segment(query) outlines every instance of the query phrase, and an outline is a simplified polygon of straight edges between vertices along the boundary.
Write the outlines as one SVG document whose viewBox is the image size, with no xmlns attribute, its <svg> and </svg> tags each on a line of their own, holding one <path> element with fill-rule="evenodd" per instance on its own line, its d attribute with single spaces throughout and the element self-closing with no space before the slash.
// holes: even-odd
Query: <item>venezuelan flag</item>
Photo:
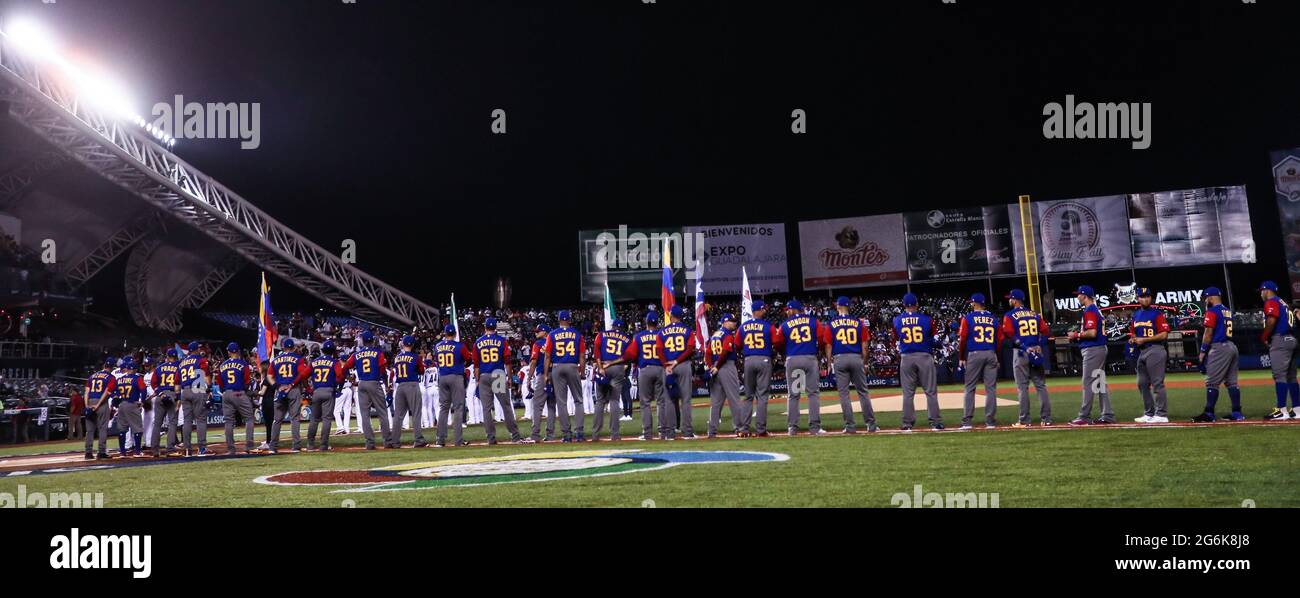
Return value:
<svg viewBox="0 0 1300 598">
<path fill-rule="evenodd" d="M 270 301 L 269 289 L 264 272 L 262 274 L 258 328 L 257 355 L 258 365 L 272 358 L 275 344 L 278 339 L 277 331 L 274 323 L 272 307 Z"/>
<path fill-rule="evenodd" d="M 673 285 L 673 278 L 671 266 L 671 254 L 668 242 L 665 240 L 663 255 L 664 260 L 661 291 L 661 302 L 663 311 L 661 321 L 667 323 L 667 319 L 672 307 L 675 305 L 675 301 Z"/>
</svg>

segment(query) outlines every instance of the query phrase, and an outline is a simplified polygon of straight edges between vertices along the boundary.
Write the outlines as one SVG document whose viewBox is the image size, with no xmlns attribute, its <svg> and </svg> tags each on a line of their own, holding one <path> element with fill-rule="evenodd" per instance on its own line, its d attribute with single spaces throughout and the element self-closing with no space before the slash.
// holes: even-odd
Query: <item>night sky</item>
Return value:
<svg viewBox="0 0 1300 598">
<path fill-rule="evenodd" d="M 359 267 L 435 305 L 453 291 L 464 304 L 487 304 L 496 275 L 513 279 L 515 304 L 551 306 L 578 300 L 576 230 L 596 226 L 787 222 L 793 290 L 799 279 L 795 224 L 797 220 L 1012 202 L 1019 193 L 1051 199 L 1244 183 L 1248 186 L 1259 264 L 1234 268 L 1246 289 L 1260 279 L 1285 277 L 1267 152 L 1300 145 L 1300 77 L 1295 77 L 1297 2 L 1011 2 L 984 0 L 831 3 L 604 0 L 581 2 L 314 0 L 282 1 L 142 0 L 9 0 L 0 4 L 6 14 L 35 17 L 69 44 L 103 59 L 133 90 L 141 112 L 178 94 L 199 102 L 261 102 L 261 148 L 242 151 L 234 140 L 181 140 L 175 152 L 328 250 L 350 237 L 358 242 Z M 1153 146 L 1135 152 L 1126 140 L 1045 140 L 1042 106 L 1070 94 L 1095 102 L 1153 102 Z M 212 306 L 253 310 L 257 270 L 248 268 L 219 294 Z M 282 282 L 277 309 L 315 305 Z M 497 107 L 508 111 L 508 134 L 492 135 L 490 113 Z M 790 134 L 790 111 L 807 110 L 808 134 Z M 102 276 L 96 288 L 120 294 L 120 277 Z"/>
</svg>

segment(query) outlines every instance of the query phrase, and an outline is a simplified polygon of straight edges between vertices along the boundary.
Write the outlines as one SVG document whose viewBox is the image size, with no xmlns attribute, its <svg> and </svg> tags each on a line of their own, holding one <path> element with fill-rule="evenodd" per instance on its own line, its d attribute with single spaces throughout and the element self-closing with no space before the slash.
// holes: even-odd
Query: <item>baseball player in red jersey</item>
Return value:
<svg viewBox="0 0 1300 598">
<path fill-rule="evenodd" d="M 975 293 L 970 297 L 971 311 L 963 315 L 959 329 L 959 367 L 964 368 L 964 413 L 960 429 L 967 430 L 972 429 L 975 391 L 981 380 L 985 390 L 985 428 L 992 429 L 996 427 L 996 385 L 999 362 L 997 353 L 1002 341 L 1001 331 L 995 316 L 984 308 L 985 298 L 982 293 Z"/>
<path fill-rule="evenodd" d="M 834 372 L 845 427 L 843 433 L 852 434 L 857 431 L 850 394 L 850 383 L 856 390 L 868 433 L 878 431 L 874 413 L 870 400 L 868 388 L 866 360 L 868 354 L 868 344 L 871 338 L 870 331 L 862 319 L 850 315 L 849 310 L 852 301 L 847 297 L 841 296 L 836 299 L 836 315 L 829 320 L 830 340 L 824 348 L 827 360 Z"/>
<path fill-rule="evenodd" d="M 188 352 L 179 364 L 182 425 L 183 436 L 182 440 L 185 456 L 193 456 L 191 430 L 196 428 L 199 447 L 197 455 L 206 456 L 206 441 L 209 392 L 208 388 L 212 379 L 212 374 L 206 354 L 206 348 L 201 346 L 196 340 L 188 344 Z"/>
<path fill-rule="evenodd" d="M 1034 385 L 1040 404 L 1040 425 L 1052 427 L 1051 401 L 1045 381 L 1047 359 L 1045 353 L 1048 340 L 1049 329 L 1045 318 L 1024 306 L 1026 296 L 1021 289 L 1013 289 L 1007 296 L 1012 309 L 1004 315 L 1002 326 L 1003 338 L 1011 339 L 1014 347 L 1013 370 L 1019 401 L 1019 420 L 1010 427 L 1025 428 L 1032 426 L 1028 388 L 1031 381 Z"/>
<path fill-rule="evenodd" d="M 720 421 L 723 403 L 727 404 L 731 414 L 734 431 L 738 437 L 747 436 L 743 427 L 745 419 L 740 413 L 740 382 L 736 366 L 739 349 L 738 323 L 733 314 L 726 313 L 721 316 L 719 329 L 714 332 L 706 344 L 704 353 L 705 363 L 710 372 L 709 387 L 711 403 L 707 432 L 708 438 L 715 438 Z"/>
<path fill-rule="evenodd" d="M 310 377 L 311 369 L 306 359 L 298 353 L 293 340 L 286 338 L 282 345 L 282 351 L 272 359 L 269 375 L 273 383 L 277 385 L 275 396 L 274 418 L 268 443 L 271 453 L 278 453 L 278 442 L 283 421 L 287 416 L 290 420 L 292 437 L 292 452 L 300 452 L 302 448 L 300 430 L 302 389 Z"/>
<path fill-rule="evenodd" d="M 85 443 L 85 459 L 108 459 L 107 448 L 108 427 L 111 411 L 111 401 L 116 395 L 116 378 L 111 374 L 117 360 L 109 356 L 105 361 L 103 368 L 89 377 L 85 387 L 87 429 Z M 97 437 L 98 439 L 98 453 L 92 453 L 92 448 Z"/>
</svg>

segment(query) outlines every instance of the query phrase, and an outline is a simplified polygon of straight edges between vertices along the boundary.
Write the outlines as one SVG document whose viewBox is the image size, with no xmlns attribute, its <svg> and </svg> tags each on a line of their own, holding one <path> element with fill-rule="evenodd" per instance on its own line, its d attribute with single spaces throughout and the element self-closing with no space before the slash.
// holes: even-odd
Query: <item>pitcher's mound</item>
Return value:
<svg viewBox="0 0 1300 598">
<path fill-rule="evenodd" d="M 870 398 L 873 410 L 879 412 L 902 412 L 902 394 L 877 395 L 873 393 Z M 964 409 L 964 393 L 958 392 L 938 392 L 940 409 Z M 819 394 L 821 414 L 837 414 L 842 412 L 838 398 L 838 394 L 823 392 Z M 926 396 L 918 391 L 914 397 L 914 405 L 917 411 L 924 411 L 926 407 Z M 977 414 L 982 414 L 985 399 L 982 389 L 975 394 L 975 405 Z M 1011 406 L 1019 406 L 1017 401 L 998 397 L 997 402 L 998 407 Z M 850 393 L 855 412 L 858 410 L 858 399 L 856 393 Z M 807 403 L 806 398 L 800 402 L 800 409 L 806 411 Z"/>
</svg>

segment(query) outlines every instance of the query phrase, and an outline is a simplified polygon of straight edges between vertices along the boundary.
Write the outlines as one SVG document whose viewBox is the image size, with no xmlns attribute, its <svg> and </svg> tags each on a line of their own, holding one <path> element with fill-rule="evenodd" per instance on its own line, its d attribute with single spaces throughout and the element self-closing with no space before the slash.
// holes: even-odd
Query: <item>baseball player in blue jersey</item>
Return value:
<svg viewBox="0 0 1300 598">
<path fill-rule="evenodd" d="M 596 374 L 599 378 L 596 388 L 597 395 L 594 406 L 595 417 L 593 423 L 592 441 L 599 441 L 603 423 L 605 409 L 609 411 L 610 440 L 620 440 L 620 418 L 621 410 L 619 406 L 624 389 L 628 383 L 627 366 L 620 360 L 633 339 L 624 331 L 625 325 L 621 319 L 614 319 L 611 328 L 598 334 L 594 340 L 594 351 Z"/>
<path fill-rule="evenodd" d="M 528 442 L 554 441 L 555 424 L 558 417 L 556 400 L 550 384 L 546 381 L 544 352 L 550 329 L 546 324 L 538 324 L 535 330 L 535 339 L 530 351 L 530 360 L 532 391 L 532 428 Z M 546 432 L 545 438 L 541 436 L 541 425 L 544 407 L 547 415 Z"/>
<path fill-rule="evenodd" d="M 255 449 L 254 436 L 255 428 L 253 403 L 248 394 L 252 384 L 252 367 L 241 357 L 240 346 L 232 341 L 227 347 L 228 358 L 219 365 L 216 377 L 216 385 L 220 390 L 223 411 L 227 454 L 235 455 L 236 449 L 234 431 L 236 414 L 242 417 L 246 428 L 245 439 L 245 451 L 251 453 Z"/>
<path fill-rule="evenodd" d="M 419 353 L 415 351 L 416 341 L 415 336 L 407 335 L 400 340 L 401 350 L 394 356 L 392 367 L 395 387 L 393 394 L 392 434 L 394 443 L 400 445 L 401 433 L 400 422 L 408 416 L 413 430 L 413 448 L 421 448 L 428 445 L 423 433 L 421 413 L 423 405 L 420 386 L 420 379 L 424 369 L 424 363 Z"/>
<path fill-rule="evenodd" d="M 829 330 L 814 317 L 804 312 L 802 304 L 797 300 L 790 300 L 787 305 L 787 318 L 777 331 L 775 342 L 778 348 L 782 348 L 785 356 L 785 369 L 788 388 L 787 411 L 787 431 L 790 436 L 797 436 L 800 413 L 799 402 L 802 394 L 806 394 L 808 401 L 808 429 L 812 435 L 823 435 L 827 433 L 821 428 L 819 395 L 820 373 L 818 361 L 819 347 L 829 343 Z"/>
<path fill-rule="evenodd" d="M 1019 404 L 1019 419 L 1011 428 L 1026 428 L 1032 425 L 1028 387 L 1033 382 L 1040 404 L 1040 426 L 1049 427 L 1053 425 L 1050 398 L 1045 380 L 1048 362 L 1046 353 L 1049 334 L 1049 327 L 1043 317 L 1025 306 L 1025 293 L 1019 289 L 1013 289 L 1007 296 L 1011 309 L 1004 316 L 1002 326 L 1002 336 L 1012 340 L 1014 350 L 1013 373 L 1017 388 Z"/>
<path fill-rule="evenodd" d="M 866 359 L 869 352 L 870 331 L 863 320 L 848 314 L 851 302 L 848 297 L 841 296 L 836 299 L 837 314 L 829 320 L 830 341 L 826 347 L 827 361 L 832 365 L 845 425 L 843 432 L 848 435 L 857 432 L 850 392 L 850 383 L 856 389 L 863 416 L 868 432 L 874 432 L 878 430 L 868 391 Z"/>
<path fill-rule="evenodd" d="M 906 311 L 894 317 L 893 324 L 894 333 L 900 356 L 900 375 L 903 409 L 901 431 L 911 431 L 916 423 L 914 397 L 917 387 L 922 388 L 927 397 L 927 408 L 930 427 L 935 430 L 944 430 L 937 393 L 935 363 L 932 353 L 932 344 L 935 333 L 934 322 L 930 316 L 919 311 L 919 300 L 913 293 L 906 293 L 901 300 Z"/>
<path fill-rule="evenodd" d="M 733 423 L 733 430 L 738 436 L 742 435 L 741 423 L 743 419 L 739 411 L 740 384 L 736 366 L 739 344 L 737 332 L 738 323 L 733 314 L 725 313 L 720 318 L 719 329 L 712 334 L 705 347 L 705 363 L 709 370 L 710 411 L 707 432 L 709 438 L 715 438 L 720 423 L 722 407 L 725 402 L 731 412 Z"/>
<path fill-rule="evenodd" d="M 168 425 L 169 431 L 174 432 L 178 424 L 177 411 L 178 403 L 179 375 L 178 352 L 174 349 L 168 349 L 165 360 L 155 368 L 152 378 L 152 386 L 155 390 L 154 399 L 154 416 L 153 425 L 149 432 L 151 437 L 150 446 L 154 457 L 160 456 L 161 431 L 164 424 Z M 165 447 L 170 454 L 176 448 L 174 440 L 178 435 L 169 433 Z"/>
<path fill-rule="evenodd" d="M 1297 347 L 1295 314 L 1278 295 L 1278 286 L 1273 281 L 1265 281 L 1260 286 L 1261 297 L 1264 301 L 1265 327 L 1259 339 L 1269 348 L 1270 367 L 1275 385 L 1276 401 L 1275 409 L 1264 419 L 1275 420 L 1300 419 L 1300 386 L 1297 382 Z M 1291 411 L 1287 411 L 1287 397 L 1289 393 L 1291 404 Z"/>
<path fill-rule="evenodd" d="M 996 428 L 996 410 L 997 406 L 996 387 L 999 362 L 997 353 L 1001 343 L 1001 331 L 996 317 L 983 307 L 987 298 L 981 293 L 975 293 L 970 297 L 971 311 L 962 316 L 958 333 L 959 367 L 964 368 L 964 413 L 960 429 L 967 430 L 972 429 L 976 388 L 982 380 L 985 391 L 984 421 L 986 430 Z"/>
<path fill-rule="evenodd" d="M 639 440 L 649 440 L 654 438 L 653 418 L 655 409 L 658 408 L 659 426 L 659 438 L 663 440 L 675 440 L 675 430 L 667 423 L 667 412 L 671 407 L 666 394 L 666 380 L 663 357 L 664 353 L 663 340 L 658 330 L 659 316 L 654 312 L 650 312 L 645 316 L 646 328 L 632 335 L 632 340 L 622 357 L 606 364 L 606 367 L 636 360 L 638 375 L 638 397 L 640 402 L 642 415 L 642 433 Z"/>
<path fill-rule="evenodd" d="M 191 431 L 196 428 L 198 440 L 198 456 L 206 456 L 206 445 L 209 387 L 212 371 L 206 356 L 206 351 L 197 341 L 188 344 L 188 353 L 179 363 L 179 378 L 183 420 L 182 427 L 182 442 L 186 456 L 193 456 Z"/>
<path fill-rule="evenodd" d="M 773 347 L 775 343 L 775 329 L 764 317 L 766 313 L 766 304 L 760 300 L 753 300 L 751 307 L 753 317 L 741 323 L 739 331 L 741 350 L 743 357 L 743 382 L 745 390 L 745 398 L 740 404 L 740 420 L 737 424 L 738 436 L 747 437 L 756 430 L 757 436 L 764 437 L 768 436 L 767 425 L 768 405 L 772 367 Z M 750 425 L 751 418 L 755 420 L 755 428 Z"/>
<path fill-rule="evenodd" d="M 1240 421 L 1245 419 L 1241 409 L 1241 396 L 1238 384 L 1238 348 L 1232 340 L 1233 330 L 1233 315 L 1222 303 L 1221 291 L 1216 287 L 1209 287 L 1202 293 L 1208 305 L 1204 318 L 1204 329 L 1200 351 L 1200 362 L 1206 377 L 1207 398 L 1204 412 L 1194 417 L 1193 422 L 1212 422 L 1216 419 L 1213 411 L 1219 396 L 1219 385 L 1226 385 L 1232 405 L 1232 411 L 1223 417 L 1231 421 Z"/>
<path fill-rule="evenodd" d="M 398 448 L 396 437 L 400 435 L 400 428 L 394 433 L 390 433 L 390 423 L 385 395 L 381 388 L 381 383 L 387 379 L 387 362 L 384 353 L 375 345 L 374 334 L 369 330 L 364 330 L 361 334 L 362 346 L 351 354 L 344 365 L 344 371 L 353 370 L 358 383 L 354 392 L 357 398 L 358 413 L 365 441 L 366 450 L 372 450 L 376 448 L 370 412 L 372 406 L 378 414 L 382 441 L 386 448 Z"/>
<path fill-rule="evenodd" d="M 142 456 L 141 442 L 144 429 L 143 425 L 141 404 L 145 397 L 146 385 L 143 376 L 137 372 L 138 367 L 132 358 L 128 357 L 123 360 L 121 367 L 126 373 L 118 378 L 116 386 L 118 393 L 117 418 L 120 426 L 125 427 L 132 443 L 132 451 L 135 456 Z M 122 457 L 128 456 L 126 445 L 122 444 L 120 451 Z"/>
<path fill-rule="evenodd" d="M 667 389 L 676 389 L 676 396 L 670 396 L 669 425 L 676 430 L 680 430 L 683 438 L 690 439 L 695 437 L 693 430 L 691 402 L 693 395 L 693 375 L 692 358 L 696 350 L 692 329 L 682 322 L 686 312 L 681 305 L 674 305 L 669 311 L 671 322 L 659 330 L 663 341 L 666 377 L 671 377 L 674 384 L 666 385 Z"/>
<path fill-rule="evenodd" d="M 271 384 L 276 384 L 275 401 L 270 436 L 267 441 L 270 452 L 277 453 L 281 427 L 285 418 L 289 418 L 291 426 L 292 452 L 300 452 L 302 447 L 300 430 L 301 418 L 302 392 L 303 385 L 309 380 L 311 369 L 303 355 L 299 354 L 293 339 L 285 338 L 282 345 L 282 351 L 272 359 L 269 374 Z"/>
<path fill-rule="evenodd" d="M 580 372 L 585 371 L 585 340 L 579 331 L 570 326 L 571 316 L 569 310 L 562 310 L 556 315 L 560 325 L 549 333 L 544 350 L 546 382 L 552 385 L 557 403 L 562 434 L 562 442 L 585 442 L 584 428 L 585 416 L 583 409 L 583 404 Z M 571 397 L 574 407 L 573 422 L 568 412 L 567 405 Z M 576 427 L 576 438 L 574 433 Z"/>
<path fill-rule="evenodd" d="M 1107 351 L 1107 338 L 1103 329 L 1103 317 L 1096 303 L 1096 293 L 1089 285 L 1080 285 L 1076 291 L 1077 298 L 1083 308 L 1081 319 L 1080 330 L 1070 332 L 1070 338 L 1077 341 L 1081 351 L 1082 393 L 1081 407 L 1077 418 L 1068 423 L 1073 426 L 1116 424 L 1109 395 L 1105 369 L 1105 362 Z M 1100 417 L 1095 420 L 1091 419 L 1094 396 L 1098 399 L 1100 407 Z"/>
<path fill-rule="evenodd" d="M 336 348 L 332 339 L 322 342 L 320 354 L 310 361 L 310 385 L 312 390 L 309 423 L 307 437 L 308 450 L 329 451 L 331 419 L 335 400 L 343 383 L 343 362 L 336 357 Z M 317 432 L 320 426 L 320 442 L 317 446 Z"/>
<path fill-rule="evenodd" d="M 1131 342 L 1138 352 L 1135 368 L 1137 375 L 1137 384 L 1144 403 L 1144 414 L 1134 420 L 1139 423 L 1168 423 L 1167 412 L 1167 394 L 1165 385 L 1167 354 L 1165 344 L 1170 328 L 1161 310 L 1153 306 L 1153 293 L 1149 287 L 1140 287 L 1137 292 L 1140 307 L 1134 312 L 1130 329 Z"/>
<path fill-rule="evenodd" d="M 444 448 L 446 444 L 447 430 L 449 423 L 453 428 L 453 446 L 462 446 L 470 444 L 463 437 L 466 390 L 465 372 L 468 363 L 472 362 L 473 356 L 468 347 L 459 341 L 455 340 L 456 330 L 453 325 L 447 324 L 444 329 L 443 339 L 434 345 L 434 356 L 438 371 L 439 397 L 440 401 L 436 445 Z"/>
<path fill-rule="evenodd" d="M 497 325 L 495 318 L 488 317 L 484 322 L 485 334 L 476 340 L 474 347 L 475 360 L 478 366 L 478 394 L 483 410 L 484 424 L 488 445 L 496 444 L 494 406 L 494 399 L 501 412 L 512 442 L 519 443 L 522 439 L 515 418 L 515 411 L 509 395 L 510 365 L 511 351 L 504 337 L 496 333 Z"/>
<path fill-rule="evenodd" d="M 113 402 L 115 401 L 117 379 L 111 374 L 117 360 L 109 356 L 105 361 L 101 370 L 90 375 L 85 386 L 87 431 L 85 442 L 85 459 L 108 459 L 107 447 L 108 427 Z M 92 448 L 98 438 L 98 453 L 92 453 Z"/>
</svg>

